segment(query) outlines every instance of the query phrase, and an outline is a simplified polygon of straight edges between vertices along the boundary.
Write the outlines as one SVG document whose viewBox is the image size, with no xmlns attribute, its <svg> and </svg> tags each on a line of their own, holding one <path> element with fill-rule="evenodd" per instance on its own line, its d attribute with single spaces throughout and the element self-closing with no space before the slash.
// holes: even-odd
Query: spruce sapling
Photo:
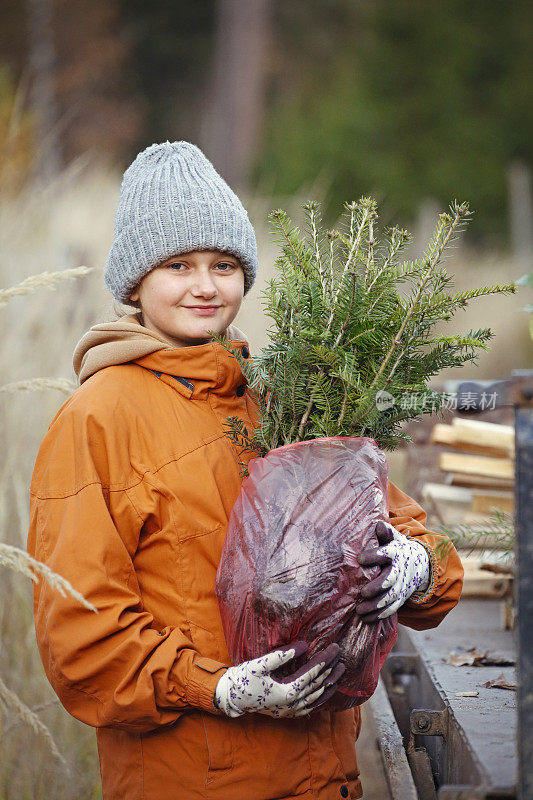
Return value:
<svg viewBox="0 0 533 800">
<path fill-rule="evenodd" d="M 344 436 L 373 438 L 382 450 L 394 450 L 402 440 L 412 440 L 401 428 L 403 422 L 441 411 L 445 396 L 429 388 L 429 381 L 443 369 L 475 362 L 479 351 L 486 350 L 493 335 L 489 327 L 470 331 L 463 335 L 437 334 L 436 324 L 449 320 L 473 299 L 484 295 L 515 293 L 515 283 L 499 284 L 453 293 L 453 276 L 443 267 L 443 258 L 471 216 L 467 203 L 452 202 L 448 211 L 440 214 L 433 235 L 420 259 L 401 261 L 401 256 L 412 235 L 400 227 L 389 228 L 377 236 L 377 202 L 371 197 L 363 197 L 357 202 L 346 202 L 339 230 L 323 230 L 318 201 L 305 203 L 306 231 L 302 234 L 281 208 L 268 214 L 281 251 L 275 262 L 277 274 L 262 294 L 264 311 L 274 322 L 269 330 L 270 344 L 252 359 L 245 359 L 219 334 L 212 337 L 233 353 L 257 399 L 260 425 L 251 433 L 237 416 L 226 419 L 228 434 L 241 449 L 262 456 L 284 444 L 321 437 Z"/>
</svg>

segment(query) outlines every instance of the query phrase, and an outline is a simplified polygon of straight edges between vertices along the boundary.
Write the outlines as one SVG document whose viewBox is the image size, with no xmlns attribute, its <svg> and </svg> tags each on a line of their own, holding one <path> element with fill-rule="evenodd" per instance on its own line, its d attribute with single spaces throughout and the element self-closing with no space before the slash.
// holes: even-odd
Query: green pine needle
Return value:
<svg viewBox="0 0 533 800">
<path fill-rule="evenodd" d="M 435 531 L 445 534 L 449 539 L 440 542 L 436 550 L 436 554 L 438 558 L 445 556 L 452 544 L 459 547 L 469 555 L 478 550 L 481 558 L 494 553 L 503 553 L 508 558 L 513 551 L 515 539 L 513 514 L 495 508 L 487 520 L 471 523 L 459 523 L 453 526 L 443 526 Z"/>
<path fill-rule="evenodd" d="M 453 278 L 443 266 L 444 256 L 472 216 L 467 203 L 452 202 L 448 211 L 439 215 L 433 235 L 420 259 L 404 262 L 400 257 L 412 235 L 397 226 L 378 234 L 377 202 L 371 197 L 363 197 L 357 202 L 345 202 L 339 230 L 324 230 L 318 201 L 305 203 L 305 231 L 295 227 L 286 212 L 279 208 L 269 214 L 273 235 L 281 250 L 275 261 L 277 276 L 268 282 L 261 297 L 265 314 L 271 319 L 270 344 L 252 359 L 245 359 L 220 335 L 212 336 L 236 357 L 257 400 L 260 425 L 251 434 L 237 417 L 227 421 L 228 434 L 241 450 L 263 455 L 281 445 L 322 436 L 370 436 L 382 449 L 391 450 L 410 438 L 400 429 L 403 422 L 441 411 L 445 396 L 427 388 L 430 380 L 442 370 L 475 361 L 479 352 L 488 349 L 493 334 L 488 328 L 457 335 L 438 335 L 434 329 L 442 320 L 448 321 L 472 300 L 491 294 L 507 295 L 516 291 L 514 282 L 452 293 Z"/>
</svg>

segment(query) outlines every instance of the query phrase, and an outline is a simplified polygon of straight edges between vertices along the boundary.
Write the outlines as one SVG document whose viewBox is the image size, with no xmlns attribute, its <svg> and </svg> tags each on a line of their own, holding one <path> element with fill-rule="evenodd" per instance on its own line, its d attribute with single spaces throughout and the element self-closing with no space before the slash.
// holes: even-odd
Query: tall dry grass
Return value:
<svg viewBox="0 0 533 800">
<path fill-rule="evenodd" d="M 98 263 L 109 227 L 104 211 L 98 217 L 107 193 L 112 225 L 112 206 L 116 202 L 117 176 L 106 180 L 82 179 L 84 164 L 78 161 L 52 184 L 42 187 L 27 181 L 16 194 L 3 193 L 0 202 L 0 236 L 3 244 L 0 261 L 0 321 L 3 343 L 0 353 L 0 448 L 3 456 L 0 465 L 0 707 L 3 713 L 0 734 L 0 795 L 1 799 L 101 798 L 94 731 L 71 717 L 61 707 L 45 677 L 34 637 L 30 578 L 52 579 L 38 563 L 23 557 L 28 527 L 29 482 L 38 447 L 54 414 L 76 386 L 70 360 L 72 338 L 92 320 L 98 301 L 93 282 L 87 281 L 93 270 L 82 265 L 88 260 Z M 78 192 L 88 203 L 76 211 L 72 203 Z M 64 591 L 64 583 L 56 581 L 58 590 Z"/>
<path fill-rule="evenodd" d="M 120 174 L 89 158 L 77 160 L 51 183 L 39 186 L 27 181 L 17 193 L 0 197 L 0 322 L 2 334 L 0 362 L 0 541 L 11 547 L 25 548 L 28 525 L 28 489 L 37 451 L 51 419 L 76 385 L 71 359 L 76 342 L 91 325 L 114 317 L 114 303 L 103 284 L 103 267 L 112 238 L 114 216 L 120 188 Z M 3 710 L 0 737 L 0 799 L 5 800 L 86 800 L 101 797 L 94 731 L 68 715 L 59 704 L 44 675 L 34 637 L 30 581 L 0 565 L 0 704 Z M 479 368 L 443 376 L 451 378 L 504 378 L 512 367 L 532 366 L 533 355 L 526 316 L 519 309 L 529 298 L 519 295 L 506 298 L 485 298 L 454 321 L 454 328 L 492 326 L 497 335 L 491 352 L 479 356 Z M 257 232 L 261 275 L 246 299 L 235 323 L 249 334 L 252 352 L 266 343 L 269 320 L 262 315 L 258 297 L 267 280 L 271 277 L 277 249 L 269 234 L 267 216 L 270 209 L 283 206 L 296 224 L 303 225 L 302 203 L 309 198 L 320 199 L 325 187 L 311 184 L 293 198 L 241 197 Z M 513 280 L 526 270 L 506 256 L 470 252 L 459 246 L 450 269 L 456 273 L 457 290 L 481 283 Z M 86 266 L 73 280 L 65 279 L 70 270 Z M 30 718 L 14 698 L 18 698 L 34 714 Z M 39 720 L 51 734 L 53 745 L 39 726 Z M 48 272 L 43 285 L 37 276 Z"/>
<path fill-rule="evenodd" d="M 29 521 L 29 484 L 39 445 L 55 413 L 77 385 L 71 361 L 76 342 L 91 325 L 114 317 L 117 306 L 103 284 L 103 267 L 111 241 L 121 175 L 86 159 L 78 159 L 53 182 L 43 186 L 27 182 L 17 194 L 0 199 L 0 238 L 3 244 L 0 262 L 0 321 L 3 343 L 0 353 L 0 523 L 0 707 L 3 711 L 0 732 L 0 799 L 5 800 L 87 800 L 101 797 L 94 730 L 71 717 L 60 705 L 46 679 L 35 642 L 31 598 L 31 582 L 26 579 L 42 569 L 22 558 L 20 550 L 25 548 Z M 267 213 L 271 206 L 269 200 L 244 200 L 256 228 L 264 261 L 273 262 L 275 248 L 266 239 Z M 257 346 L 265 336 L 266 325 L 258 323 L 257 296 L 261 286 L 255 286 L 236 323 L 248 330 Z M 297 218 L 304 196 L 294 198 L 287 204 Z M 19 575 L 7 569 L 17 564 Z"/>
</svg>

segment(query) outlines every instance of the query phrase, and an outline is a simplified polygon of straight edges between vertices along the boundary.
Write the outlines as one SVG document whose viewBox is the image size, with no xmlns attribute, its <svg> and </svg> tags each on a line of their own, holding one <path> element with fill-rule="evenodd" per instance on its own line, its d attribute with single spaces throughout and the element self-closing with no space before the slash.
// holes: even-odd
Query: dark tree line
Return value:
<svg viewBox="0 0 533 800">
<path fill-rule="evenodd" d="M 327 180 L 326 216 L 333 221 L 344 202 L 368 193 L 376 194 L 395 221 L 408 223 L 425 196 L 445 205 L 454 198 L 468 200 L 475 211 L 469 234 L 503 244 L 506 236 L 506 173 L 515 161 L 531 166 L 533 114 L 533 10 L 528 0 L 474 0 L 470 2 L 429 0 L 324 0 L 311 4 L 303 0 L 197 0 L 193 3 L 177 0 L 41 0 L 1 0 L 0 62 L 10 67 L 15 83 L 27 76 L 38 116 L 37 139 L 57 147 L 46 162 L 51 166 L 88 150 L 97 150 L 122 166 L 151 141 L 182 138 L 198 142 L 229 181 L 238 186 L 266 186 L 284 196 L 321 175 Z"/>
</svg>

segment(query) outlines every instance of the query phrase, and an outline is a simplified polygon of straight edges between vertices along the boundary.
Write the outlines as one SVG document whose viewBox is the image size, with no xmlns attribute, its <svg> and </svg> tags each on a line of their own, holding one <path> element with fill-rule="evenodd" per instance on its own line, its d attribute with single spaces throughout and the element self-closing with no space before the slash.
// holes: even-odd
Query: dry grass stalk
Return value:
<svg viewBox="0 0 533 800">
<path fill-rule="evenodd" d="M 87 609 L 97 613 L 97 609 L 84 598 L 79 592 L 75 590 L 67 580 L 53 571 L 46 565 L 34 559 L 22 549 L 0 542 L 0 566 L 5 566 L 31 579 L 32 581 L 37 582 L 41 576 L 51 587 L 55 589 L 65 598 L 68 593 L 77 600 Z"/>
<path fill-rule="evenodd" d="M 38 391 L 44 389 L 56 389 L 68 395 L 70 395 L 77 387 L 75 383 L 69 379 L 53 378 L 36 378 L 5 384 L 0 387 L 0 392 L 23 391 Z"/>
<path fill-rule="evenodd" d="M 43 736 L 47 742 L 54 757 L 58 759 L 66 770 L 69 771 L 68 765 L 65 759 L 60 753 L 52 736 L 49 730 L 34 712 L 25 704 L 20 699 L 14 692 L 10 690 L 0 677 L 0 699 L 7 708 L 12 708 L 20 719 L 30 726 L 35 733 Z"/>
<path fill-rule="evenodd" d="M 40 704 L 30 709 L 34 714 L 38 714 L 40 712 L 49 708 L 56 707 L 61 705 L 59 700 L 57 697 L 51 700 Z M 10 721 L 5 727 L 6 728 L 0 730 L 0 736 L 7 734 L 8 731 L 16 727 L 25 721 L 19 717 L 17 717 Z"/>
<path fill-rule="evenodd" d="M 81 266 L 64 270 L 53 272 L 45 272 L 30 276 L 15 286 L 5 289 L 0 289 L 0 306 L 5 305 L 14 296 L 34 293 L 37 288 L 46 287 L 52 289 L 56 289 L 56 284 L 65 279 L 72 279 L 84 276 L 91 272 L 94 268 L 85 266 Z"/>
</svg>

